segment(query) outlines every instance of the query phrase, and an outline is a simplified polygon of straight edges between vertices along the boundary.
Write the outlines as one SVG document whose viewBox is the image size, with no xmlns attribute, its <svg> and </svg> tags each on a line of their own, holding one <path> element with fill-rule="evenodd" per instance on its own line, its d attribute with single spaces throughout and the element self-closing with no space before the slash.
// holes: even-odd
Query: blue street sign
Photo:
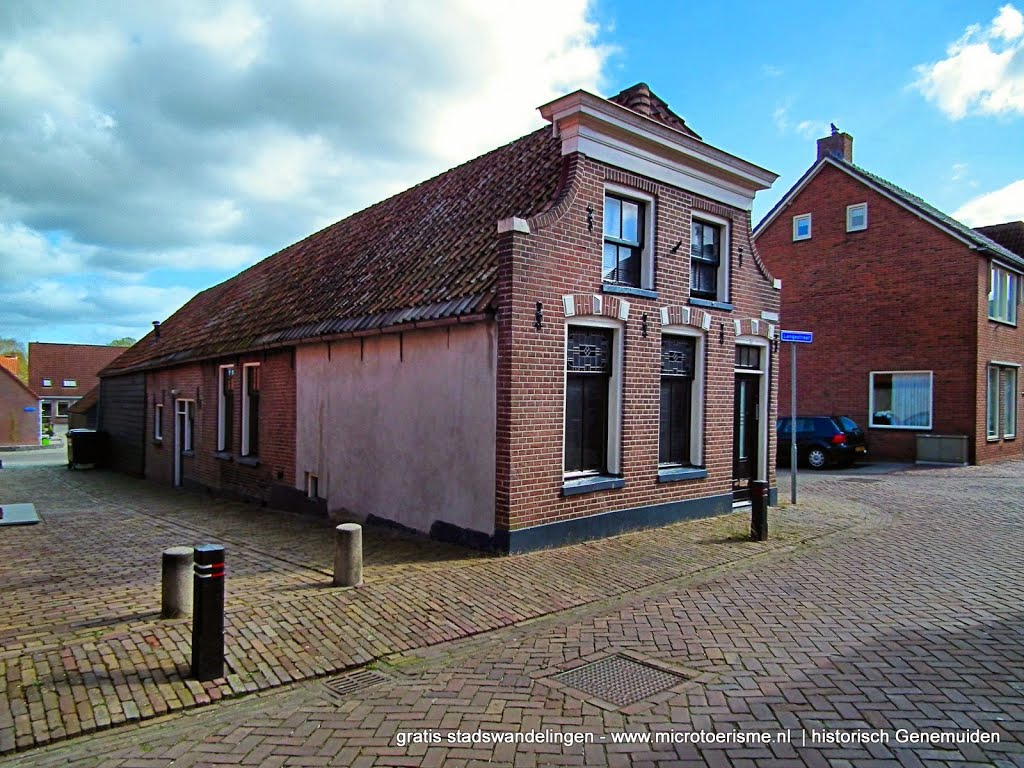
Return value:
<svg viewBox="0 0 1024 768">
<path fill-rule="evenodd" d="M 809 344 L 813 342 L 813 332 L 807 331 L 792 331 L 782 330 L 780 333 L 780 340 L 783 342 Z"/>
<path fill-rule="evenodd" d="M 36 411 L 36 408 L 32 406 L 25 406 L 22 411 L 31 413 Z"/>
</svg>

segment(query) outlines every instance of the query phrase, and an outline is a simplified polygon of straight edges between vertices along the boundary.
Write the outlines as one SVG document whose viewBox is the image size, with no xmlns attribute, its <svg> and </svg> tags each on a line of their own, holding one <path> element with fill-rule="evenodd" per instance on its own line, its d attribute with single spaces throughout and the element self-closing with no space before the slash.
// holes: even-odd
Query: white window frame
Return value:
<svg viewBox="0 0 1024 768">
<path fill-rule="evenodd" d="M 306 482 L 306 496 L 310 499 L 315 499 L 319 498 L 319 477 L 317 474 L 310 472 L 305 472 Z"/>
<path fill-rule="evenodd" d="M 74 388 L 78 386 L 77 380 L 73 379 L 62 379 L 62 386 L 66 388 Z"/>
<path fill-rule="evenodd" d="M 693 210 L 690 219 L 721 227 L 720 262 L 716 288 L 716 297 L 713 301 L 717 303 L 730 303 L 731 251 L 731 220 L 701 211 Z M 687 256 L 687 270 L 692 273 L 692 257 L 688 251 Z M 700 299 L 692 296 L 692 284 L 689 299 L 699 301 L 709 301 L 706 299 Z M 692 237 L 692 227 L 688 238 Z"/>
<path fill-rule="evenodd" d="M 180 444 L 178 447 L 182 453 L 194 453 L 194 432 L 193 434 L 196 406 L 196 401 L 192 399 L 177 399 L 175 415 L 176 421 L 175 429 L 177 430 L 177 420 L 179 416 L 184 416 L 184 427 L 183 434 L 180 435 Z"/>
<path fill-rule="evenodd" d="M 690 326 L 675 325 L 662 327 L 662 335 L 686 337 L 695 339 L 695 356 L 694 379 L 691 391 L 691 465 L 695 468 L 704 468 L 704 423 L 705 377 L 706 333 Z M 678 466 L 674 464 L 663 464 L 659 463 L 660 468 L 669 469 Z M 659 439 L 661 426 L 659 417 Z"/>
<path fill-rule="evenodd" d="M 156 441 L 163 441 L 163 413 L 164 405 L 161 403 L 156 403 L 154 407 L 153 438 Z"/>
<path fill-rule="evenodd" d="M 226 447 L 226 414 L 224 392 L 224 378 L 228 369 L 235 369 L 235 364 L 228 364 L 218 366 L 217 389 L 217 450 L 223 452 Z"/>
<path fill-rule="evenodd" d="M 47 378 L 43 378 L 42 381 L 42 386 L 45 387 L 52 387 L 52 379 Z"/>
<path fill-rule="evenodd" d="M 926 370 L 883 370 L 881 371 L 870 371 L 869 376 L 869 402 L 868 425 L 870 429 L 889 429 L 900 430 L 929 431 L 933 428 L 934 418 L 934 372 Z M 876 375 L 887 375 L 896 376 L 911 374 L 927 374 L 929 378 L 929 384 L 928 425 L 887 425 L 874 423 L 875 405 L 875 390 L 874 383 Z"/>
<path fill-rule="evenodd" d="M 241 389 L 241 456 L 250 456 L 250 428 L 249 399 L 248 383 L 252 370 L 260 368 L 260 363 L 246 363 L 242 366 Z"/>
<path fill-rule="evenodd" d="M 995 441 L 999 439 L 999 431 L 1000 393 L 999 388 L 1000 378 L 998 366 L 990 364 L 987 368 L 986 378 L 987 382 L 986 399 L 986 436 L 988 441 Z"/>
<path fill-rule="evenodd" d="M 562 355 L 563 392 L 562 433 L 562 444 L 563 480 L 602 475 L 592 471 L 566 472 L 564 463 L 565 451 L 565 427 L 567 380 L 568 374 L 565 361 L 570 327 L 594 327 L 612 330 L 612 370 L 609 382 L 606 458 L 607 474 L 615 476 L 621 475 L 621 442 L 623 383 L 624 337 L 624 324 L 620 321 L 602 316 L 582 316 L 565 323 L 563 334 Z"/>
<path fill-rule="evenodd" d="M 609 195 L 634 201 L 641 204 L 644 212 L 643 219 L 644 234 L 641 256 L 640 290 L 655 290 L 654 283 L 654 268 L 655 216 L 656 199 L 648 193 L 623 185 L 607 182 L 604 186 L 604 195 L 602 199 L 602 216 L 605 198 Z M 602 223 L 602 254 L 603 250 L 603 221 Z M 612 282 L 605 285 L 617 285 Z M 603 284 L 603 273 L 601 276 Z"/>
<path fill-rule="evenodd" d="M 1017 367 L 1003 367 L 1002 372 L 1002 383 L 1003 387 L 1001 403 L 1003 412 L 1002 417 L 1003 439 L 1011 439 L 1016 437 L 1018 371 Z"/>
<path fill-rule="evenodd" d="M 794 242 L 804 240 L 808 240 L 812 238 L 812 213 L 797 215 L 793 217 L 793 227 L 792 238 Z M 806 221 L 807 227 L 807 232 L 803 235 L 799 234 L 800 224 Z"/>
<path fill-rule="evenodd" d="M 994 321 L 1017 326 L 1017 308 L 1020 298 L 1020 291 L 1021 275 L 993 261 L 990 265 L 990 284 L 988 298 L 988 318 Z"/>
<path fill-rule="evenodd" d="M 868 204 L 865 202 L 847 206 L 846 211 L 846 232 L 862 231 L 868 229 Z M 863 210 L 863 224 L 857 227 L 854 223 L 854 217 L 859 210 Z"/>
</svg>

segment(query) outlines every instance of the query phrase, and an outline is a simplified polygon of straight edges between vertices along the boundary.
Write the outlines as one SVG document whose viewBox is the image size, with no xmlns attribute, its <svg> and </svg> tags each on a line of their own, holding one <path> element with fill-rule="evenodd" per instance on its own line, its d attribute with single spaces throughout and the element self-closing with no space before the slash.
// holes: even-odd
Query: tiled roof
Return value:
<svg viewBox="0 0 1024 768">
<path fill-rule="evenodd" d="M 68 409 L 70 413 L 85 414 L 91 409 L 97 405 L 99 400 L 99 386 L 97 385 L 91 389 L 81 398 L 72 404 Z"/>
<path fill-rule="evenodd" d="M 839 157 L 831 155 L 820 159 L 808 169 L 805 173 L 757 225 L 754 230 L 755 239 L 789 203 L 794 196 L 828 163 L 832 164 L 888 195 L 933 223 L 967 240 L 975 246 L 1019 266 L 1024 267 L 1024 257 L 1019 256 L 983 234 L 969 227 L 944 213 L 917 196 L 903 189 L 883 178 Z"/>
<path fill-rule="evenodd" d="M 699 135 L 686 125 L 685 121 L 668 107 L 667 103 L 653 93 L 645 83 L 639 83 L 625 90 L 607 100 L 618 104 L 671 127 L 697 139 L 702 139 Z"/>
<path fill-rule="evenodd" d="M 98 384 L 98 372 L 125 352 L 125 348 L 99 345 L 29 342 L 28 351 L 29 382 L 31 387 L 46 397 L 79 397 Z M 63 380 L 76 380 L 77 387 L 63 387 Z M 44 388 L 42 384 L 43 379 L 50 379 L 52 386 Z"/>
<path fill-rule="evenodd" d="M 978 227 L 975 230 L 990 239 L 998 243 L 1007 249 L 1024 258 L 1024 221 L 1013 221 L 1000 224 Z"/>
<path fill-rule="evenodd" d="M 19 359 L 15 356 L 0 356 L 0 366 L 15 375 L 17 375 L 19 367 Z"/>
<path fill-rule="evenodd" d="M 422 321 L 478 314 L 489 308 L 494 298 L 497 274 L 497 221 L 514 216 L 527 217 L 550 206 L 559 183 L 562 163 L 560 141 L 545 127 L 338 222 L 273 255 L 223 283 L 201 293 L 160 325 L 158 337 L 151 331 L 103 375 L 231 354 L 298 340 Z"/>
</svg>

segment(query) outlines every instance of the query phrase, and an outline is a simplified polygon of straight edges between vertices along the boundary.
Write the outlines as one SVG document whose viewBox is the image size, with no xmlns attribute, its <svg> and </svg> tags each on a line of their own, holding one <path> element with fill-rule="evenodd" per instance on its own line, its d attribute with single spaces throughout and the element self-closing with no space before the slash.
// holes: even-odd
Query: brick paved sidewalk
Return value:
<svg viewBox="0 0 1024 768">
<path fill-rule="evenodd" d="M 18 756 L 19 767 L 181 768 L 196 765 L 321 766 L 505 766 L 527 768 L 544 765 L 671 766 L 884 768 L 901 765 L 934 768 L 1024 765 L 1024 616 L 1019 599 L 1024 583 L 1024 462 L 995 468 L 967 468 L 870 478 L 824 476 L 808 482 L 807 502 L 828 498 L 831 510 L 878 508 L 888 523 L 792 550 L 787 557 L 726 569 L 694 586 L 678 580 L 480 637 L 401 653 L 381 668 L 391 679 L 341 698 L 329 695 L 325 685 L 308 683 L 277 694 L 95 739 L 80 740 Z M 608 707 L 590 695 L 552 682 L 552 675 L 622 652 L 669 668 L 690 670 L 695 679 L 630 706 Z M 527 733 L 592 734 L 592 743 L 464 744 L 410 743 L 411 734 Z M 791 734 L 792 741 L 722 747 L 644 740 L 652 734 L 697 733 Z M 898 728 L 914 734 L 981 731 L 999 737 L 999 744 L 908 744 L 895 741 Z M 822 732 L 886 734 L 890 743 L 833 745 L 803 742 Z M 614 743 L 623 733 L 637 736 L 633 743 Z"/>
<path fill-rule="evenodd" d="M 366 586 L 355 590 L 331 588 L 332 530 L 327 523 L 166 489 L 114 474 L 42 469 L 3 469 L 0 503 L 34 502 L 45 521 L 41 525 L 0 529 L 0 747 L 5 753 L 358 666 L 387 655 L 470 636 L 762 554 L 845 529 L 874 518 L 856 503 L 820 515 L 809 504 L 773 515 L 772 540 L 763 545 L 743 540 L 747 514 L 690 523 L 547 552 L 498 559 L 385 531 L 366 530 Z M 189 679 L 190 621 L 159 621 L 159 553 L 168 546 L 218 542 L 227 547 L 227 679 L 202 684 Z"/>
</svg>

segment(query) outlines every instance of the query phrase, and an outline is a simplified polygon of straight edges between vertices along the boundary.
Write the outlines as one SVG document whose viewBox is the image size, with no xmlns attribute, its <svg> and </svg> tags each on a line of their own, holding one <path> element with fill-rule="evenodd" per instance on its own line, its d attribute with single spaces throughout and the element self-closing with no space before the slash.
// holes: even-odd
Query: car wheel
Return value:
<svg viewBox="0 0 1024 768">
<path fill-rule="evenodd" d="M 818 470 L 824 469 L 827 463 L 827 457 L 823 449 L 817 447 L 813 447 L 808 450 L 806 457 L 808 465 L 813 469 Z"/>
</svg>

